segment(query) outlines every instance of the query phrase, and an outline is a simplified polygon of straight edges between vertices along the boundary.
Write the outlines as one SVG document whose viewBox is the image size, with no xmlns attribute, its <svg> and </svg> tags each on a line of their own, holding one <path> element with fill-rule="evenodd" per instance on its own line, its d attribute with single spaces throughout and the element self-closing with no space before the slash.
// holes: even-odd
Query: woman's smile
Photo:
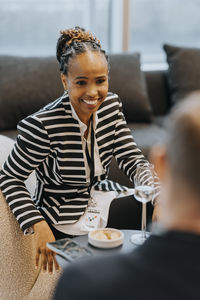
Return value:
<svg viewBox="0 0 200 300">
<path fill-rule="evenodd" d="M 99 100 L 91 100 L 81 99 L 83 102 L 89 105 L 96 105 L 98 101 Z"/>
</svg>

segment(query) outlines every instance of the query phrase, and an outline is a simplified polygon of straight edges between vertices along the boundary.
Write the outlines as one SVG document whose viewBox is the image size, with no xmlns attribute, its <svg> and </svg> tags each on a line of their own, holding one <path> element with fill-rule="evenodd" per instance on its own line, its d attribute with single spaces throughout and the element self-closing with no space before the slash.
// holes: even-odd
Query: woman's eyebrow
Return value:
<svg viewBox="0 0 200 300">
<path fill-rule="evenodd" d="M 105 78 L 107 76 L 105 75 L 100 75 L 95 78 Z"/>
<path fill-rule="evenodd" d="M 79 76 L 74 79 L 88 79 L 88 77 L 84 76 Z"/>
<path fill-rule="evenodd" d="M 88 77 L 84 76 L 78 76 L 74 79 L 77 80 L 84 79 L 88 79 Z M 104 78 L 107 76 L 103 75 L 100 75 L 95 78 L 96 79 Z"/>
</svg>

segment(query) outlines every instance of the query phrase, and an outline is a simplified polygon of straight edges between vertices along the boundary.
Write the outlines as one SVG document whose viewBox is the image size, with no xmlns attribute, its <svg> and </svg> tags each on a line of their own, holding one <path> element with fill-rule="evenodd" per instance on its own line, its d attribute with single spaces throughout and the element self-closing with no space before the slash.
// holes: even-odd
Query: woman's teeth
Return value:
<svg viewBox="0 0 200 300">
<path fill-rule="evenodd" d="M 89 100 L 82 99 L 84 103 L 85 101 L 86 104 L 93 105 L 97 104 L 98 100 L 91 101 Z"/>
</svg>

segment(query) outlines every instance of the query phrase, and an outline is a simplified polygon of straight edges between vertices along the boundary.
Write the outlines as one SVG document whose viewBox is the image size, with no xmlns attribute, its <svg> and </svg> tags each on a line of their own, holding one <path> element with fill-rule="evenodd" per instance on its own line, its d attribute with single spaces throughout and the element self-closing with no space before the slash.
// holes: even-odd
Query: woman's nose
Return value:
<svg viewBox="0 0 200 300">
<path fill-rule="evenodd" d="M 87 91 L 87 97 L 93 98 L 97 96 L 98 95 L 98 91 L 96 87 L 92 86 L 90 86 Z"/>
</svg>

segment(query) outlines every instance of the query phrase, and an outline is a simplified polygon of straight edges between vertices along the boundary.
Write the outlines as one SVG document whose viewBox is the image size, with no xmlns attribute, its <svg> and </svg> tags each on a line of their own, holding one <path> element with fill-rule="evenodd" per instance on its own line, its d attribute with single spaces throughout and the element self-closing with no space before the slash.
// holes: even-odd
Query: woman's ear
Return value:
<svg viewBox="0 0 200 300">
<path fill-rule="evenodd" d="M 167 171 L 167 154 L 166 149 L 164 145 L 157 145 L 153 147 L 150 154 L 150 161 L 154 164 L 155 170 L 157 174 L 161 181 L 166 177 Z"/>
<path fill-rule="evenodd" d="M 61 80 L 65 91 L 66 89 L 67 91 L 67 81 L 66 74 L 65 76 L 62 72 L 61 75 L 60 74 L 61 78 Z"/>
</svg>

